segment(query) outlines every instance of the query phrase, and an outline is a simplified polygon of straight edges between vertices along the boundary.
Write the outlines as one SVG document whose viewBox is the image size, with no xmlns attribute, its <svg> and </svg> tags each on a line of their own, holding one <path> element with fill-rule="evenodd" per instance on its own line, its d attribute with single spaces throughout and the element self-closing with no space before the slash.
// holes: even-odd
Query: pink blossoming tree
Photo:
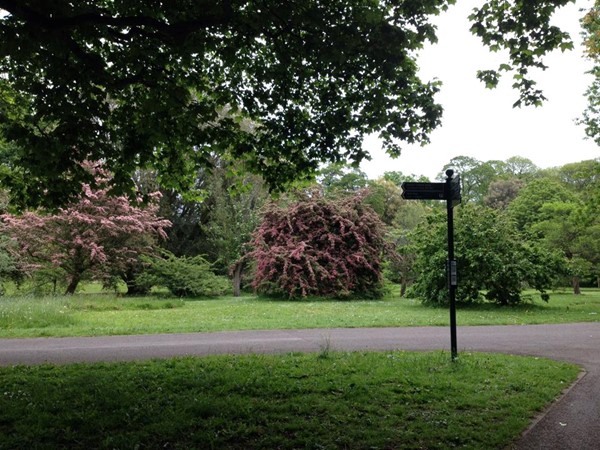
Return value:
<svg viewBox="0 0 600 450">
<path fill-rule="evenodd" d="M 273 203 L 267 206 L 262 222 L 255 232 L 253 238 L 253 251 L 248 255 L 256 261 L 256 271 L 253 285 L 257 290 L 267 292 L 284 292 L 289 298 L 316 295 L 340 297 L 355 295 L 375 297 L 382 293 L 382 257 L 386 250 L 384 236 L 385 226 L 374 211 L 363 203 L 364 193 L 339 199 L 327 199 L 313 192 L 300 201 L 284 206 Z"/>
<path fill-rule="evenodd" d="M 101 167 L 85 164 L 95 175 L 99 188 L 94 190 L 88 185 L 84 185 L 82 194 L 79 200 L 54 213 L 30 212 L 19 215 L 5 214 L 1 216 L 3 231 L 17 243 L 18 255 L 23 263 L 22 267 L 31 272 L 48 268 L 63 278 L 66 283 L 66 294 L 73 294 L 81 280 L 87 279 L 106 280 L 117 277 L 124 278 L 138 262 L 141 254 L 153 254 L 157 239 L 166 238 L 165 229 L 171 225 L 169 221 L 158 217 L 156 202 L 151 198 L 150 204 L 144 207 L 133 206 L 126 196 L 110 196 L 107 188 L 108 174 Z"/>
</svg>

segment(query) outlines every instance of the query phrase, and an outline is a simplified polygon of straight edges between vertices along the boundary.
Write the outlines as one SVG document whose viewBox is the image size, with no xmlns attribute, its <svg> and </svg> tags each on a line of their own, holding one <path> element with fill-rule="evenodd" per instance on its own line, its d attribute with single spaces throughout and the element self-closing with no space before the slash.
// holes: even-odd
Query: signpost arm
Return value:
<svg viewBox="0 0 600 450">
<path fill-rule="evenodd" d="M 450 194 L 445 201 L 447 201 L 448 241 L 448 260 L 447 269 L 450 309 L 450 322 L 451 344 L 451 357 L 454 362 L 458 355 L 457 348 L 457 336 L 456 313 L 456 291 L 457 287 L 456 276 L 456 263 L 454 257 L 454 235 L 453 212 L 453 201 Z M 446 171 L 447 179 L 446 178 L 447 192 L 449 193 L 451 188 L 450 185 L 454 172 L 450 169 Z"/>
</svg>

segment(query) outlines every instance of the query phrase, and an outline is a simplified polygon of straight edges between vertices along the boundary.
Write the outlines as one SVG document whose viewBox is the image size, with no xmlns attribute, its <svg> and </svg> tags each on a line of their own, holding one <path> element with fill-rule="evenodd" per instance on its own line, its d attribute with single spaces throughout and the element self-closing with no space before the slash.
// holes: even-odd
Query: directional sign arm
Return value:
<svg viewBox="0 0 600 450">
<path fill-rule="evenodd" d="M 404 182 L 401 184 L 402 192 L 402 198 L 409 200 L 442 200 L 446 199 L 446 192 L 445 183 L 433 183 L 411 182 Z"/>
</svg>

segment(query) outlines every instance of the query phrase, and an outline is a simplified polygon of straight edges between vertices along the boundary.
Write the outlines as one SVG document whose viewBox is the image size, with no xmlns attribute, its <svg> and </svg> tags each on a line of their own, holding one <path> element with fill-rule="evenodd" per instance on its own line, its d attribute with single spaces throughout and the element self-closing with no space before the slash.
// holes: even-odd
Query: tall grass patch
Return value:
<svg viewBox="0 0 600 450">
<path fill-rule="evenodd" d="M 68 335 L 71 331 L 75 334 L 78 326 L 82 326 L 80 317 L 82 313 L 99 313 L 131 311 L 144 311 L 180 308 L 185 304 L 181 299 L 145 297 L 137 298 L 124 298 L 108 294 L 84 294 L 86 295 L 63 296 L 43 296 L 39 297 L 29 296 L 1 297 L 0 302 L 0 331 L 7 335 L 15 334 L 19 335 L 19 330 L 23 330 L 22 334 L 29 336 L 37 334 L 47 336 L 59 333 Z"/>
<path fill-rule="evenodd" d="M 0 300 L 0 329 L 10 330 L 21 329 L 44 329 L 54 327 L 68 327 L 74 324 L 75 322 L 67 302 L 61 300 L 53 297 L 5 297 Z"/>
</svg>

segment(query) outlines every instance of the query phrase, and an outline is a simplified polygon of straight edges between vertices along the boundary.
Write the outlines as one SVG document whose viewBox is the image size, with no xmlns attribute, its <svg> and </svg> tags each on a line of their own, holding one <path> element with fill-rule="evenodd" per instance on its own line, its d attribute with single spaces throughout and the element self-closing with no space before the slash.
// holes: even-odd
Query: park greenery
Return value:
<svg viewBox="0 0 600 450">
<path fill-rule="evenodd" d="M 421 79 L 416 61 L 423 44 L 437 40 L 432 19 L 452 5 L 454 0 L 402 1 L 393 0 L 235 1 L 161 2 L 142 0 L 61 2 L 0 0 L 0 337 L 80 336 L 262 329 L 447 325 L 446 298 L 444 204 L 403 200 L 401 186 L 404 181 L 431 181 L 422 176 L 391 171 L 372 181 L 358 167 L 369 156 L 362 147 L 364 136 L 377 134 L 393 157 L 400 154 L 402 143 L 427 143 L 444 112 L 435 99 L 441 83 Z M 0 446 L 12 448 L 345 448 L 507 448 L 537 413 L 575 379 L 579 368 L 547 360 L 465 354 L 452 363 L 444 354 L 332 353 L 325 342 L 318 355 L 229 356 L 134 363 L 0 368 Z M 600 158 L 542 170 L 523 157 L 487 162 L 459 155 L 440 169 L 461 173 L 462 205 L 456 207 L 459 322 L 465 325 L 553 323 L 598 320 L 600 276 Z M 486 0 L 471 13 L 471 32 L 493 51 L 503 50 L 507 58 L 498 68 L 478 71 L 477 78 L 493 89 L 502 75 L 513 75 L 517 106 L 542 104 L 544 96 L 529 72 L 544 68 L 545 54 L 574 47 L 570 36 L 551 24 L 552 14 L 570 0 L 511 2 Z M 583 18 L 585 44 L 595 67 L 582 122 L 588 135 L 600 142 L 599 1 Z"/>
<path fill-rule="evenodd" d="M 296 191 L 272 198 L 265 186 L 227 168 L 223 161 L 219 179 L 200 171 L 195 183 L 203 189 L 203 199 L 194 201 L 164 190 L 137 204 L 125 197 L 107 197 L 90 187 L 78 200 L 56 211 L 40 209 L 19 214 L 6 212 L 4 226 L 32 214 L 32 225 L 72 210 L 74 218 L 59 227 L 48 227 L 35 248 L 55 245 L 54 232 L 96 237 L 90 247 L 109 251 L 112 238 L 130 252 L 136 242 L 153 243 L 127 258 L 136 283 L 114 282 L 114 272 L 101 267 L 85 272 L 74 295 L 38 295 L 52 292 L 57 280 L 68 286 L 69 274 L 59 263 L 71 250 L 30 264 L 17 236 L 2 240 L 2 276 L 7 294 L 0 300 L 0 334 L 1 338 L 202 332 L 253 329 L 414 326 L 446 326 L 448 310 L 424 305 L 444 303 L 443 293 L 419 292 L 420 287 L 445 285 L 443 269 L 425 267 L 444 254 L 444 205 L 434 201 L 418 202 L 401 199 L 401 182 L 424 178 L 390 171 L 379 180 L 369 180 L 360 170 L 340 164 L 326 167 L 313 183 L 297 184 Z M 360 447 L 507 448 L 542 410 L 576 378 L 579 367 L 541 359 L 463 353 L 454 363 L 445 353 L 367 352 L 339 353 L 329 350 L 325 336 L 321 353 L 311 354 L 224 356 L 130 363 L 1 368 L 0 429 L 5 446 L 49 448 L 183 447 L 205 446 L 247 448 L 351 445 Z M 459 306 L 458 321 L 461 325 L 503 325 L 599 321 L 600 291 L 595 287 L 598 275 L 598 160 L 586 161 L 543 171 L 521 158 L 486 163 L 461 156 L 447 165 L 461 167 L 464 183 L 473 194 L 456 207 L 457 241 L 461 281 L 469 294 Z M 329 286 L 323 297 L 296 292 L 293 302 L 282 288 L 268 296 L 243 292 L 251 285 L 260 260 L 252 261 L 265 234 L 291 240 L 289 252 L 273 253 L 281 260 L 317 268 L 323 265 L 320 253 L 342 254 L 340 240 L 352 242 L 341 230 L 378 247 L 377 279 L 382 282 L 381 298 L 366 299 L 363 291 L 340 301 Z M 142 226 L 126 236 L 110 231 L 118 215 L 99 220 L 97 210 L 117 201 L 128 214 L 159 228 Z M 222 294 L 232 286 L 226 279 L 243 260 L 245 286 L 238 297 Z M 151 194 L 155 187 L 152 173 L 139 173 L 136 180 Z M 493 179 L 473 177 L 493 164 Z M 535 291 L 552 294 L 549 304 L 538 300 Z M 373 280 L 375 267 L 359 269 Z M 79 219 L 84 203 L 89 216 Z M 223 242 L 239 230 L 236 241 Z M 311 250 L 314 241 L 328 244 Z M 80 252 L 92 255 L 84 245 Z"/>
<path fill-rule="evenodd" d="M 79 198 L 59 209 L 39 209 L 12 213 L 7 200 L 2 221 L 3 239 L 0 244 L 1 281 L 16 285 L 20 293 L 75 293 L 80 283 L 99 282 L 108 290 L 123 289 L 128 296 L 146 295 L 153 289 L 167 288 L 176 297 L 203 297 L 254 291 L 290 298 L 321 297 L 354 299 L 379 298 L 394 284 L 401 284 L 401 296 L 417 298 L 427 304 L 445 305 L 447 298 L 445 267 L 447 234 L 444 202 L 403 200 L 401 183 L 425 178 L 388 171 L 380 179 L 369 180 L 361 170 L 341 163 L 325 166 L 313 182 L 298 183 L 294 190 L 274 197 L 256 177 L 234 171 L 229 161 L 220 161 L 218 172 L 199 171 L 195 182 L 204 195 L 198 200 L 185 199 L 169 189 L 161 189 L 151 171 L 139 172 L 136 179 L 142 193 L 137 201 L 124 196 L 111 196 L 101 181 L 109 176 L 100 164 L 87 163 L 87 170 L 95 172 L 97 189 L 86 185 Z M 449 166 L 460 170 L 463 189 L 462 204 L 455 207 L 455 242 L 460 281 L 456 299 L 460 303 L 494 302 L 502 306 L 524 302 L 523 291 L 535 289 L 547 302 L 551 289 L 571 285 L 575 294 L 600 282 L 600 220 L 596 214 L 599 197 L 600 160 L 591 160 L 543 170 L 524 158 L 482 162 L 468 157 L 456 157 L 443 166 L 439 178 Z"/>
<path fill-rule="evenodd" d="M 418 2 L 342 0 L 301 3 L 268 1 L 153 4 L 137 0 L 68 3 L 0 0 L 0 183 L 3 214 L 0 247 L 0 276 L 27 291 L 74 293 L 82 282 L 97 281 L 112 290 L 125 283 L 128 295 L 145 295 L 153 288 L 167 288 L 175 296 L 221 295 L 225 276 L 230 278 L 235 296 L 250 288 L 292 298 L 313 295 L 353 298 L 382 296 L 388 283 L 400 283 L 402 294 L 418 295 L 424 303 L 444 303 L 440 203 L 403 201 L 400 183 L 424 177 L 389 171 L 379 180 L 368 180 L 357 167 L 368 156 L 361 145 L 366 134 L 378 134 L 390 155 L 398 155 L 402 143 L 428 143 L 430 133 L 441 123 L 442 109 L 434 99 L 440 83 L 420 79 L 416 59 L 424 43 L 437 40 L 432 18 L 453 5 L 453 0 Z M 549 289 L 570 283 L 576 295 L 584 285 L 599 284 L 598 159 L 542 171 L 529 160 L 516 156 L 505 161 L 483 161 L 459 155 L 444 166 L 461 174 L 463 206 L 459 207 L 460 283 L 459 302 L 491 301 L 503 305 L 521 303 L 523 289 L 536 289 L 546 300 Z M 509 3 L 489 0 L 472 10 L 471 32 L 493 51 L 504 50 L 507 58 L 498 68 L 481 70 L 477 76 L 490 88 L 504 75 L 513 75 L 517 106 L 542 104 L 544 98 L 530 72 L 545 68 L 544 58 L 550 51 L 572 49 L 571 37 L 551 23 L 552 15 L 570 0 Z M 583 13 L 584 40 L 590 59 L 597 61 L 597 6 Z M 590 106 L 582 119 L 593 138 L 595 89 L 588 91 Z"/>
</svg>

